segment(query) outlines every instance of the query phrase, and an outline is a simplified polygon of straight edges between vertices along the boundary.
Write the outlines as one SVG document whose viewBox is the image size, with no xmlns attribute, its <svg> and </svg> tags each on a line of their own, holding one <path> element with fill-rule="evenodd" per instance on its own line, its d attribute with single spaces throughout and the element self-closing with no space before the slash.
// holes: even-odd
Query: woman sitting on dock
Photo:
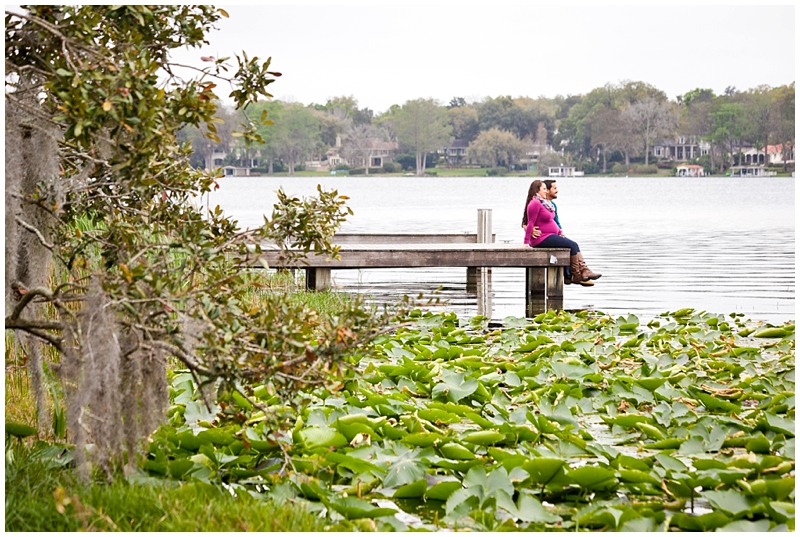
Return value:
<svg viewBox="0 0 800 537">
<path fill-rule="evenodd" d="M 592 272 L 585 263 L 578 244 L 562 235 L 560 229 L 554 220 L 555 210 L 551 202 L 546 197 L 546 186 L 543 181 L 537 179 L 532 182 L 528 193 L 522 222 L 525 227 L 525 243 L 532 247 L 547 248 L 570 248 L 570 264 L 571 278 L 565 278 L 565 283 L 575 283 L 585 286 L 593 286 L 596 279 L 600 278 L 601 274 Z M 532 236 L 533 227 L 538 227 L 540 234 L 536 237 Z"/>
</svg>

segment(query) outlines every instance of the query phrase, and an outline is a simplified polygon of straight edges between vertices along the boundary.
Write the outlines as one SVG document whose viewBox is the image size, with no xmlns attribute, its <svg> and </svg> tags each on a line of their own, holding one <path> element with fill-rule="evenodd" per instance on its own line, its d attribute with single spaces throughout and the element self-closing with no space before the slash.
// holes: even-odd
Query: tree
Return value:
<svg viewBox="0 0 800 537">
<path fill-rule="evenodd" d="M 252 115 L 256 117 L 263 118 L 263 122 L 257 128 L 257 132 L 259 139 L 255 141 L 250 141 L 242 140 L 242 142 L 257 150 L 263 163 L 265 160 L 267 163 L 267 171 L 269 175 L 273 175 L 274 171 L 274 162 L 280 159 L 277 142 L 277 134 L 278 130 L 274 123 L 281 123 L 281 114 L 283 110 L 283 104 L 279 101 L 261 100 L 251 105 Z"/>
<path fill-rule="evenodd" d="M 712 143 L 720 146 L 729 157 L 729 164 L 734 165 L 734 155 L 737 150 L 741 148 L 743 138 L 745 130 L 744 117 L 744 112 L 742 104 L 737 102 L 724 101 L 720 101 L 711 112 L 713 122 L 709 133 L 708 138 Z"/>
<path fill-rule="evenodd" d="M 383 137 L 381 131 L 377 128 L 367 124 L 353 124 L 347 130 L 345 134 L 344 149 L 344 154 L 351 166 L 363 166 L 365 169 L 365 174 L 369 175 L 370 158 L 373 152 L 375 141 Z"/>
<path fill-rule="evenodd" d="M 457 139 L 463 140 L 468 143 L 475 139 L 480 131 L 477 110 L 472 106 L 460 106 L 449 108 L 447 112 L 453 135 Z"/>
<path fill-rule="evenodd" d="M 338 319 L 315 320 L 281 296 L 267 296 L 259 308 L 244 308 L 254 275 L 241 267 L 252 266 L 263 240 L 275 242 L 289 255 L 287 246 L 336 255 L 329 238 L 349 212 L 339 194 L 318 189 L 318 197 L 300 200 L 279 193 L 279 201 L 264 227 L 243 232 L 218 209 L 202 214 L 190 201 L 213 188 L 215 176 L 189 166 L 190 147 L 178 144 L 178 132 L 188 125 L 206 129 L 215 137 L 216 81 L 231 85 L 230 99 L 239 110 L 265 96 L 279 73 L 270 70 L 270 62 L 237 54 L 234 67 L 221 59 L 205 58 L 195 77 L 175 76 L 169 53 L 180 46 L 199 46 L 225 11 L 203 6 L 35 6 L 6 17 L 6 130 L 5 327 L 26 350 L 41 428 L 45 426 L 45 361 L 39 343 L 53 348 L 66 404 L 67 423 L 78 467 L 84 470 L 85 443 L 94 442 L 93 458 L 108 472 L 122 450 L 132 455 L 162 416 L 167 399 L 165 367 L 168 359 L 178 360 L 207 392 L 214 385 L 221 402 L 235 391 L 247 398 L 246 382 L 269 379 L 278 393 L 286 394 L 299 385 L 324 381 L 347 350 L 374 333 L 378 318 L 357 307 L 347 308 Z M 256 124 L 249 122 L 240 137 L 257 141 Z M 281 423 L 268 411 L 267 419 L 276 430 Z"/>
<path fill-rule="evenodd" d="M 395 123 L 398 141 L 411 149 L 416 155 L 416 175 L 420 176 L 424 175 L 425 163 L 425 155 L 430 152 L 439 150 L 450 141 L 451 128 L 448 124 L 445 109 L 432 99 L 416 99 L 418 100 L 407 101 L 396 114 Z"/>
<path fill-rule="evenodd" d="M 771 89 L 767 86 L 759 86 L 742 95 L 743 110 L 745 117 L 745 137 L 757 150 L 764 149 L 764 162 L 766 166 L 769 157 L 767 149 L 770 138 L 773 134 L 774 124 L 772 120 L 772 109 L 774 105 L 771 93 Z"/>
<path fill-rule="evenodd" d="M 468 154 L 472 161 L 492 167 L 502 166 L 509 167 L 518 161 L 523 156 L 525 151 L 524 144 L 512 133 L 495 128 L 482 132 L 469 146 Z"/>
<path fill-rule="evenodd" d="M 288 165 L 289 175 L 294 175 L 294 170 L 297 165 L 316 148 L 320 141 L 320 135 L 319 124 L 313 112 L 301 104 L 295 103 L 285 103 L 278 122 L 275 123 L 274 145 L 276 154 Z"/>
<path fill-rule="evenodd" d="M 216 102 L 217 110 L 212 123 L 213 131 L 204 126 L 188 125 L 181 131 L 191 143 L 193 151 L 191 162 L 196 167 L 202 167 L 208 170 L 214 169 L 213 154 L 217 152 L 229 153 L 233 148 L 235 141 L 233 134 L 237 127 L 237 112 L 228 107 Z"/>
<path fill-rule="evenodd" d="M 657 138 L 673 131 L 676 125 L 676 117 L 668 102 L 660 102 L 651 96 L 630 105 L 623 113 L 624 117 L 630 122 L 634 132 L 639 135 L 645 154 L 645 165 L 649 165 L 649 154 L 651 145 Z"/>
<path fill-rule="evenodd" d="M 782 159 L 784 163 L 784 171 L 786 171 L 788 162 L 794 153 L 795 145 L 795 85 L 793 81 L 790 85 L 777 88 L 773 91 L 775 102 L 776 112 L 774 116 L 776 137 L 782 146 Z"/>
</svg>

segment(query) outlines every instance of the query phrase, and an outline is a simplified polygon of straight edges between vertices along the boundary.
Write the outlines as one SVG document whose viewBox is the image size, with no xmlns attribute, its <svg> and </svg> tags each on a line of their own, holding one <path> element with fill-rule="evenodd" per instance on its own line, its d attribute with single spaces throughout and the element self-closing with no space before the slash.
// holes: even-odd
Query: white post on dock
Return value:
<svg viewBox="0 0 800 537">
<path fill-rule="evenodd" d="M 493 242 L 492 237 L 492 209 L 478 209 L 477 232 L 477 243 L 489 243 Z"/>
<path fill-rule="evenodd" d="M 470 267 L 467 271 L 467 280 L 468 286 L 473 285 L 476 287 L 478 315 L 491 316 L 492 309 L 491 298 L 491 267 Z M 492 224 L 492 209 L 478 209 L 476 243 L 493 243 Z"/>
</svg>

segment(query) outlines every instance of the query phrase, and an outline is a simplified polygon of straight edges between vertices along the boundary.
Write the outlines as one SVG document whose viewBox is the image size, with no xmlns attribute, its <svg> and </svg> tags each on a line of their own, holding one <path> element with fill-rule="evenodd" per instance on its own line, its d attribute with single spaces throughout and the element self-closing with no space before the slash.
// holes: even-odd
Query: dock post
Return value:
<svg viewBox="0 0 800 537">
<path fill-rule="evenodd" d="M 548 280 L 546 267 L 526 267 L 526 317 L 533 317 L 543 312 L 547 311 L 547 287 Z"/>
<path fill-rule="evenodd" d="M 547 290 L 546 288 L 547 298 L 546 305 L 547 309 L 558 311 L 563 309 L 564 270 L 563 267 L 553 266 L 547 267 Z"/>
<path fill-rule="evenodd" d="M 305 268 L 306 280 L 306 289 L 320 291 L 329 289 L 331 286 L 331 268 Z"/>
<path fill-rule="evenodd" d="M 492 209 L 478 209 L 477 222 L 477 243 L 493 243 L 492 226 Z M 473 286 L 478 284 L 478 272 L 481 271 L 485 276 L 491 273 L 491 267 L 467 267 L 467 286 Z"/>
</svg>

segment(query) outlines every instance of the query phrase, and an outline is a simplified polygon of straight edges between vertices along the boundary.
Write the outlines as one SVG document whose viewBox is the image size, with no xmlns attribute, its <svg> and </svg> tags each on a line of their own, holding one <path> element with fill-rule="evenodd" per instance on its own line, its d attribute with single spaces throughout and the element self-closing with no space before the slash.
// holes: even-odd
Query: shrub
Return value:
<svg viewBox="0 0 800 537">
<path fill-rule="evenodd" d="M 365 173 L 365 168 L 355 168 L 349 170 L 349 175 L 364 175 Z"/>
<path fill-rule="evenodd" d="M 342 170 L 349 170 L 351 169 L 350 166 L 349 166 L 345 164 L 340 164 L 335 167 L 336 172 L 337 171 Z"/>
<path fill-rule="evenodd" d="M 589 160 L 591 161 L 586 161 L 581 164 L 581 167 L 585 174 L 596 174 L 600 172 L 601 169 L 596 162 Z"/>
<path fill-rule="evenodd" d="M 503 167 L 494 167 L 496 168 L 491 168 L 487 169 L 486 174 L 486 176 L 503 176 L 507 174 L 508 170 L 507 168 Z"/>
<path fill-rule="evenodd" d="M 652 175 L 658 173 L 658 167 L 653 164 L 648 165 L 634 165 L 633 170 L 634 174 L 641 175 Z"/>
<path fill-rule="evenodd" d="M 416 170 L 416 159 L 415 155 L 409 154 L 401 154 L 396 157 L 395 160 L 402 168 L 404 170 Z"/>
<path fill-rule="evenodd" d="M 612 166 L 611 172 L 615 174 L 622 175 L 626 175 L 630 173 L 630 168 L 623 163 L 617 163 Z"/>
<path fill-rule="evenodd" d="M 402 168 L 400 164 L 395 162 L 385 162 L 383 165 L 383 171 L 386 173 L 395 173 L 400 172 Z"/>
</svg>

